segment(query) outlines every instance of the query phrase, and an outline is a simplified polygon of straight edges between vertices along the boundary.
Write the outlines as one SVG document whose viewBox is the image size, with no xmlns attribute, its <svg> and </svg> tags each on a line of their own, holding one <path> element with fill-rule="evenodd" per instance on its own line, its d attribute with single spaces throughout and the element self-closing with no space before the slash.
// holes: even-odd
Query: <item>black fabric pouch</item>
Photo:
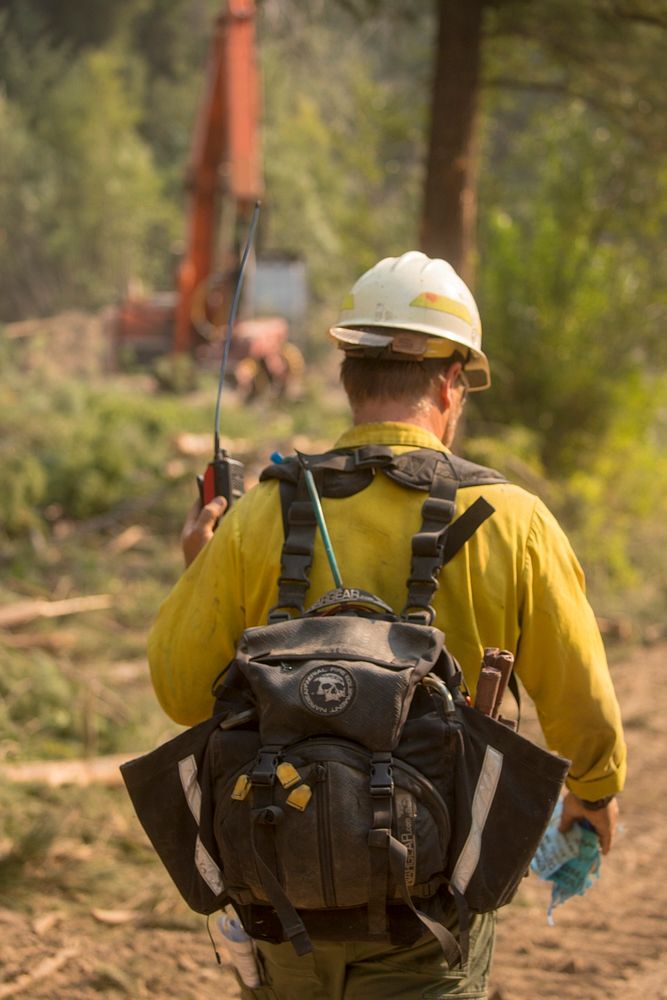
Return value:
<svg viewBox="0 0 667 1000">
<path fill-rule="evenodd" d="M 121 765 L 121 773 L 137 815 L 153 846 L 187 904 L 197 913 L 208 914 L 220 909 L 226 900 L 222 878 L 222 868 L 213 832 L 211 792 L 207 750 L 210 738 L 224 716 L 218 714 L 183 733 L 147 754 Z"/>
<path fill-rule="evenodd" d="M 463 896 L 472 912 L 487 912 L 506 904 L 511 900 L 528 868 L 548 824 L 570 765 L 569 761 L 536 745 L 506 726 L 470 707 L 460 705 L 461 733 L 461 750 L 456 763 L 454 800 L 455 812 L 448 876 L 454 889 Z"/>
</svg>

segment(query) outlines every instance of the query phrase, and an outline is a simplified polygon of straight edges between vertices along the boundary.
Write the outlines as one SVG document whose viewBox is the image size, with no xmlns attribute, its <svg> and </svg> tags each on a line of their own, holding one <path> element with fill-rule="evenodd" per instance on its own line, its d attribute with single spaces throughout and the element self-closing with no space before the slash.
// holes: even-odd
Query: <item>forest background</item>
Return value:
<svg viewBox="0 0 667 1000">
<path fill-rule="evenodd" d="M 661 82 L 666 33 L 665 3 L 552 0 L 482 4 L 476 289 L 494 376 L 494 391 L 472 399 L 465 451 L 544 482 L 547 497 L 573 533 L 601 614 L 640 614 L 658 621 L 665 601 L 658 558 L 666 540 L 665 369 L 666 102 Z M 184 234 L 184 172 L 217 0 L 98 0 L 94 3 L 2 0 L 0 9 L 0 321 L 14 321 L 75 308 L 91 310 L 117 301 L 131 280 L 159 290 L 173 287 L 177 251 Z M 308 264 L 312 306 L 305 350 L 317 358 L 324 327 L 354 276 L 378 259 L 419 244 L 439 6 L 451 9 L 461 4 L 347 2 L 302 4 L 292 0 L 266 0 L 259 4 L 260 56 L 263 80 L 266 204 L 259 249 L 296 251 Z M 15 537 L 57 500 L 72 517 L 101 512 L 102 498 L 76 495 L 78 486 L 52 455 L 43 463 L 33 398 L 21 391 L 27 407 L 1 416 L 23 443 L 18 450 L 6 434 L 0 452 L 5 490 L 0 515 Z M 79 452 L 96 416 L 91 412 L 85 432 L 72 421 L 73 449 Z M 108 482 L 110 503 L 129 486 Z M 12 378 L 10 358 L 3 365 L 4 379 Z"/>
<path fill-rule="evenodd" d="M 620 687 L 628 727 L 647 787 L 637 786 L 643 829 L 654 836 L 644 808 L 665 775 L 654 730 L 666 715 L 654 711 L 665 639 L 667 518 L 667 191 L 666 0 L 258 0 L 259 61 L 262 75 L 264 198 L 258 250 L 295 253 L 307 263 L 309 320 L 294 334 L 307 362 L 299 398 L 264 397 L 243 406 L 231 391 L 224 394 L 223 433 L 253 482 L 274 449 L 314 451 L 331 443 L 348 419 L 326 330 L 353 279 L 378 259 L 419 247 L 457 259 L 476 290 L 493 377 L 492 391 L 471 396 L 457 449 L 543 496 L 567 530 L 581 559 Z M 181 571 L 179 529 L 210 447 L 216 374 L 187 367 L 110 369 L 106 319 L 130 287 L 172 290 L 185 230 L 185 172 L 218 0 L 0 0 L 0 772 L 0 959 L 10 983 L 34 996 L 220 996 L 199 922 L 179 904 L 117 785 L 117 763 L 177 732 L 156 706 L 146 672 L 145 635 L 158 606 Z M 571 961 L 546 941 L 534 964 L 543 977 L 535 994 L 524 980 L 506 996 L 582 996 L 576 977 L 567 993 Z M 610 940 L 609 960 L 587 998 L 606 997 L 625 972 L 611 931 L 600 925 L 600 942 Z M 63 771 L 63 762 L 108 761 L 102 784 L 87 785 L 91 771 Z M 507 927 L 537 928 L 534 908 L 523 923 L 520 900 Z M 466 202 L 451 251 L 452 196 Z M 618 921 L 628 912 L 625 881 L 619 887 Z M 655 894 L 637 881 L 637 908 Z M 638 857 L 664 857 L 658 841 Z M 642 937 L 648 955 L 660 935 Z M 637 671 L 626 669 L 629 641 Z M 43 970 L 43 994 L 30 977 Z M 509 961 L 498 975 L 512 984 Z"/>
<path fill-rule="evenodd" d="M 545 497 L 571 533 L 600 616 L 637 621 L 639 632 L 664 620 L 667 529 L 666 362 L 667 104 L 662 86 L 667 16 L 665 2 L 510 1 L 482 4 L 474 175 L 477 215 L 473 264 L 494 390 L 471 398 L 462 450 L 471 458 L 495 465 Z M 0 320 L 9 323 L 73 309 L 93 311 L 118 301 L 131 281 L 155 289 L 171 289 L 184 230 L 184 172 L 217 0 L 69 0 L 62 2 L 1 0 L 0 25 Z M 307 263 L 311 297 L 309 324 L 299 335 L 310 373 L 301 402 L 282 407 L 278 424 L 284 439 L 294 430 L 325 438 L 345 420 L 338 396 L 320 389 L 321 371 L 331 374 L 322 334 L 351 280 L 377 259 L 417 246 L 431 212 L 425 187 L 438 16 L 462 4 L 401 3 L 265 1 L 258 6 L 263 87 L 266 200 L 259 249 L 297 252 Z M 173 484 L 173 436 L 180 430 L 204 431 L 209 400 L 137 392 L 125 383 L 46 373 L 35 357 L 54 358 L 47 339 L 0 338 L 1 553 L 4 570 L 40 589 L 41 559 L 60 523 L 86 521 Z M 250 439 L 266 424 L 261 409 L 233 409 L 226 420 L 229 436 Z"/>
<path fill-rule="evenodd" d="M 28 601 L 101 594 L 100 608 L 54 629 L 52 619 L 38 616 L 27 632 L 0 626 L 2 760 L 135 752 L 172 733 L 154 704 L 145 676 L 145 633 L 159 602 L 180 571 L 177 536 L 203 456 L 192 454 L 191 438 L 211 432 L 214 376 L 164 379 L 164 371 L 101 372 L 78 363 L 91 347 L 82 340 L 63 352 L 47 317 L 69 315 L 85 339 L 86 319 L 120 300 L 130 281 L 152 289 L 171 289 L 184 231 L 184 174 L 217 0 L 0 0 L 0 611 Z M 652 642 L 665 636 L 667 529 L 667 253 L 667 103 L 663 86 L 667 12 L 665 0 L 480 0 L 479 63 L 471 160 L 476 213 L 470 259 L 493 376 L 492 391 L 471 398 L 459 451 L 497 468 L 545 499 L 567 529 L 583 564 L 595 610 L 625 638 Z M 354 277 L 377 260 L 420 245 L 429 224 L 427 172 L 439 15 L 465 1 L 265 0 L 258 3 L 266 196 L 258 248 L 295 252 L 308 264 L 310 317 L 298 336 L 307 364 L 302 396 L 295 400 L 260 400 L 244 408 L 227 395 L 223 430 L 254 475 L 274 449 L 325 444 L 345 425 L 345 408 L 324 332 Z M 0 842 L 0 890 L 21 871 L 29 894 L 35 858 L 46 858 L 71 800 L 53 799 L 48 823 L 39 794 L 17 798 L 6 788 Z M 80 894 L 79 874 L 58 872 L 59 890 Z M 141 854 L 133 833 L 114 851 Z"/>
</svg>

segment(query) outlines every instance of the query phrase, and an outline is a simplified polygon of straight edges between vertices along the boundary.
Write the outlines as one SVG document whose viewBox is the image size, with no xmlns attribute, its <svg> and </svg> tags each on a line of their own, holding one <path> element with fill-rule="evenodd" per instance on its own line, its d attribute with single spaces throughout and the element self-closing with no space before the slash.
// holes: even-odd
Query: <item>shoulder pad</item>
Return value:
<svg viewBox="0 0 667 1000">
<path fill-rule="evenodd" d="M 347 496 L 359 491 L 370 484 L 374 470 L 380 469 L 394 481 L 409 488 L 425 491 L 430 490 L 437 466 L 444 464 L 450 477 L 460 487 L 506 483 L 506 479 L 501 473 L 453 455 L 426 448 L 414 450 L 394 455 L 387 446 L 364 446 L 356 449 L 344 449 L 306 457 L 324 496 Z M 300 471 L 299 459 L 294 455 L 264 469 L 259 477 L 261 481 L 276 479 L 294 484 L 298 482 Z"/>
<path fill-rule="evenodd" d="M 291 482 L 295 484 L 298 480 L 299 474 L 299 463 L 297 458 L 293 456 L 284 459 L 281 463 L 273 463 L 263 469 L 259 477 L 259 482 L 275 479 L 282 481 Z"/>
<path fill-rule="evenodd" d="M 479 465 L 454 455 L 448 455 L 449 462 L 459 482 L 459 486 L 463 488 L 480 485 L 502 484 L 507 482 L 506 477 L 496 470 Z"/>
<path fill-rule="evenodd" d="M 429 492 L 437 468 L 460 488 L 480 485 L 487 485 L 506 482 L 505 476 L 495 470 L 478 465 L 451 454 L 444 453 L 433 449 L 417 449 L 395 455 L 391 467 L 383 470 L 389 477 L 400 484 L 415 489 Z"/>
<path fill-rule="evenodd" d="M 361 491 L 369 485 L 377 468 L 391 465 L 394 457 L 390 448 L 383 446 L 364 446 L 359 448 L 335 450 L 317 455 L 302 455 L 308 467 L 313 473 L 320 495 L 326 497 L 346 497 Z M 292 456 L 280 463 L 269 466 L 260 474 L 260 481 L 275 479 L 295 485 L 298 483 L 301 471 L 301 464 L 298 456 Z"/>
</svg>

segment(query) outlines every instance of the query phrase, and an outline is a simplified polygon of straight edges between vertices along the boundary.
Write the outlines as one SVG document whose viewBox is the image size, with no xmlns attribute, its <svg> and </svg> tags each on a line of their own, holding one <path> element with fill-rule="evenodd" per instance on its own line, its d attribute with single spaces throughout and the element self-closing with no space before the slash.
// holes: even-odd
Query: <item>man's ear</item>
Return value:
<svg viewBox="0 0 667 1000">
<path fill-rule="evenodd" d="M 454 362 L 440 379 L 439 384 L 439 402 L 443 411 L 449 409 L 452 403 L 451 392 L 462 369 L 462 365 L 458 362 Z"/>
</svg>

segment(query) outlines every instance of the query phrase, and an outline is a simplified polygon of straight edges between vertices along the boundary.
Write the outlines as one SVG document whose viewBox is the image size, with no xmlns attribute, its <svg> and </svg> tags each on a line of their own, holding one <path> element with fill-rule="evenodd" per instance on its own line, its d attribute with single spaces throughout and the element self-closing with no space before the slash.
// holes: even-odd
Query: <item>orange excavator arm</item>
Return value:
<svg viewBox="0 0 667 1000">
<path fill-rule="evenodd" d="M 189 351 L 193 345 L 192 308 L 195 294 L 215 269 L 215 252 L 222 199 L 228 199 L 234 207 L 236 220 L 245 218 L 262 192 L 259 139 L 259 83 L 256 54 L 254 0 L 228 0 L 217 19 L 209 57 L 205 94 L 197 115 L 187 177 L 188 198 L 186 248 L 179 272 L 173 343 L 174 351 Z"/>
</svg>

